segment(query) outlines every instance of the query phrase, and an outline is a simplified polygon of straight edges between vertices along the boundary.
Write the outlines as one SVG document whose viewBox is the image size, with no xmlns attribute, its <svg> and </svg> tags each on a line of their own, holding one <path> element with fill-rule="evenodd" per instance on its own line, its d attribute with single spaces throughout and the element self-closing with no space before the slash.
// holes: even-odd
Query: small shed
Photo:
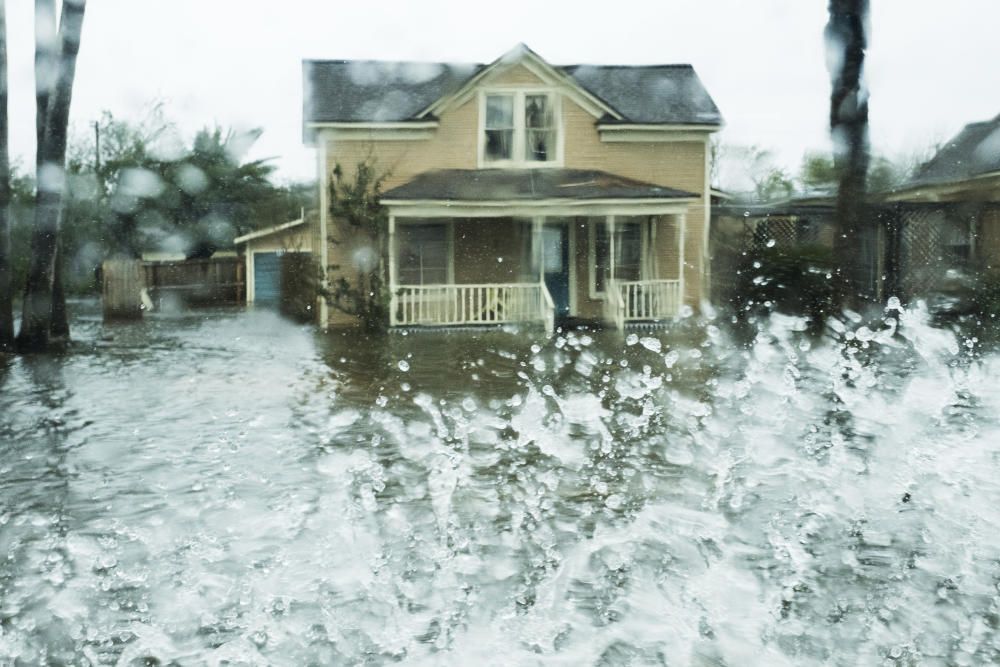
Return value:
<svg viewBox="0 0 1000 667">
<path fill-rule="evenodd" d="M 308 258 L 312 253 L 313 240 L 305 215 L 302 218 L 237 237 L 234 242 L 244 256 L 247 286 L 246 297 L 248 303 L 276 307 L 280 305 L 282 294 L 283 272 L 289 264 L 286 256 L 291 255 Z"/>
</svg>

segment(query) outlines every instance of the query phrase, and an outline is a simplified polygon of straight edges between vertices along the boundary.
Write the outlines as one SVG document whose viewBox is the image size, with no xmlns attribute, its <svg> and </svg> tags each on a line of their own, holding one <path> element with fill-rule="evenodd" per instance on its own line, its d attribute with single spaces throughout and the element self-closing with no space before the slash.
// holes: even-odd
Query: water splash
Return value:
<svg viewBox="0 0 1000 667">
<path fill-rule="evenodd" d="M 163 319 L 107 330 L 81 322 L 84 349 L 62 360 L 17 360 L 0 371 L 0 544 L 9 564 L 0 573 L 0 661 L 187 662 L 522 664 L 553 660 L 573 664 L 990 664 L 1000 658 L 994 626 L 1000 597 L 997 461 L 1000 358 L 971 355 L 954 333 L 931 327 L 924 309 L 895 312 L 878 326 L 846 318 L 819 340 L 809 337 L 801 320 L 774 315 L 745 346 L 712 323 L 626 341 L 608 334 L 419 333 L 375 342 L 344 336 L 321 337 L 260 312 Z M 110 334 L 112 343 L 85 351 Z"/>
</svg>

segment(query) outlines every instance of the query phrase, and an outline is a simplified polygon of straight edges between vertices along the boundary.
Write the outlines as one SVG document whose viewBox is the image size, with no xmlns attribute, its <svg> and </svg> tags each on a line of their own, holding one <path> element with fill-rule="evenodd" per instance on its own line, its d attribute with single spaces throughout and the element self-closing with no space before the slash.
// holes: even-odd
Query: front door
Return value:
<svg viewBox="0 0 1000 667">
<path fill-rule="evenodd" d="M 570 287 L 568 226 L 564 224 L 543 224 L 541 232 L 541 253 L 542 269 L 544 282 L 553 300 L 555 308 L 555 317 L 560 318 L 568 317 L 570 308 Z"/>
</svg>

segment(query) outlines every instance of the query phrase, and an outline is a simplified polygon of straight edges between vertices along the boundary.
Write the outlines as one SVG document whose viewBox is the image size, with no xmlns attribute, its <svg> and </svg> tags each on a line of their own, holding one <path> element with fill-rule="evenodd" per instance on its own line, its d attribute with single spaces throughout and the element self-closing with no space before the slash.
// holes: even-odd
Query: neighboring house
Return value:
<svg viewBox="0 0 1000 667">
<path fill-rule="evenodd" d="M 667 320 L 706 297 L 707 247 L 710 213 L 708 178 L 709 136 L 721 128 L 722 117 L 691 66 L 553 66 L 522 44 L 489 65 L 468 65 L 359 61 L 304 61 L 304 132 L 307 143 L 317 146 L 320 193 L 319 250 L 329 283 L 341 276 L 350 279 L 378 246 L 386 248 L 391 326 L 482 324 L 521 321 L 602 320 L 621 326 L 628 322 Z M 329 214 L 329 180 L 338 164 L 349 180 L 358 163 L 368 160 L 387 175 L 382 201 L 389 213 L 384 247 L 372 239 L 347 237 Z M 328 324 L 347 323 L 349 319 L 332 309 L 320 317 Z"/>
<path fill-rule="evenodd" d="M 970 124 L 950 140 L 903 185 L 891 191 L 871 193 L 868 199 L 868 218 L 873 222 L 861 242 L 866 278 L 862 288 L 878 301 L 894 295 L 906 301 L 949 290 L 954 279 L 1000 268 L 1000 115 L 989 121 Z M 714 209 L 713 248 L 718 284 L 733 284 L 739 257 L 768 245 L 786 246 L 819 245 L 833 248 L 835 199 L 832 194 L 812 193 L 785 201 L 758 205 L 728 203 Z"/>
<path fill-rule="evenodd" d="M 738 277 L 738 272 L 748 259 L 762 257 L 771 248 L 790 250 L 811 247 L 833 248 L 834 228 L 835 196 L 827 191 L 812 191 L 779 201 L 762 203 L 741 201 L 730 197 L 713 206 L 710 241 L 713 284 L 712 289 L 713 301 L 726 301 L 732 298 L 743 283 Z"/>
<path fill-rule="evenodd" d="M 895 207 L 898 233 L 897 265 L 900 277 L 900 290 L 904 293 L 918 294 L 938 288 L 948 270 L 963 272 L 1000 268 L 1000 115 L 989 121 L 969 124 L 947 143 L 926 163 L 920 167 L 908 183 L 884 196 L 884 201 Z"/>
</svg>

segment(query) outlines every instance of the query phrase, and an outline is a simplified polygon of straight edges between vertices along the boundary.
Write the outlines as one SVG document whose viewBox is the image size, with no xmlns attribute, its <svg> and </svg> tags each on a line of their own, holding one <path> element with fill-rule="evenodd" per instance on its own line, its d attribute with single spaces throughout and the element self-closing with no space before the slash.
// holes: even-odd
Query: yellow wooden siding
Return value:
<svg viewBox="0 0 1000 667">
<path fill-rule="evenodd" d="M 327 174 L 331 174 L 336 164 L 340 165 L 348 182 L 352 180 L 358 163 L 373 159 L 376 170 L 380 173 L 389 173 L 382 187 L 387 190 L 407 182 L 419 173 L 437 169 L 475 169 L 477 165 L 478 135 L 478 102 L 474 98 L 447 113 L 440 119 L 439 127 L 431 138 L 424 140 L 380 140 L 356 139 L 327 141 Z"/>
<path fill-rule="evenodd" d="M 494 74 L 486 76 L 480 85 L 484 86 L 539 85 L 544 83 L 532 72 L 522 65 L 516 65 L 507 69 L 498 71 Z"/>
</svg>

